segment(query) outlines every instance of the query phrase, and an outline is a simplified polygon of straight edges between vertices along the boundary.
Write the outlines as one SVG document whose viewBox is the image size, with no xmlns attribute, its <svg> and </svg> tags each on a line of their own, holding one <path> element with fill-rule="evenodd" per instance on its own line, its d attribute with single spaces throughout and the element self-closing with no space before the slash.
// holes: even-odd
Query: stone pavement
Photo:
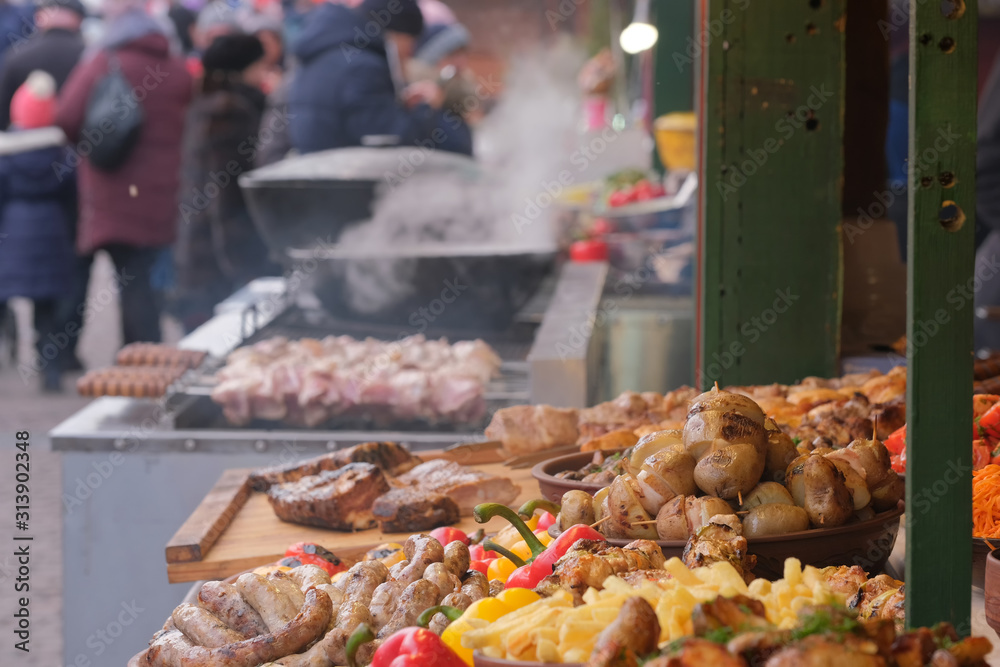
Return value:
<svg viewBox="0 0 1000 667">
<path fill-rule="evenodd" d="M 0 664 L 4 667 L 62 667 L 62 588 L 73 583 L 62 581 L 61 474 L 58 454 L 51 452 L 46 435 L 50 429 L 86 404 L 88 400 L 77 396 L 73 388 L 77 374 L 65 379 L 65 393 L 54 396 L 40 394 L 36 382 L 26 382 L 5 356 L 0 359 L 0 492 L 0 644 Z M 31 544 L 30 597 L 31 633 L 30 652 L 26 654 L 14 648 L 15 577 L 17 568 L 11 544 L 14 497 L 13 473 L 15 432 L 24 430 L 30 433 L 30 488 L 31 502 L 29 534 L 34 538 Z M 108 366 L 120 344 L 118 303 L 116 296 L 112 303 L 101 309 L 85 325 L 77 351 L 85 366 L 91 368 Z M 113 284 L 111 263 L 100 254 L 95 265 L 88 298 L 95 303 Z M 31 359 L 33 352 L 30 342 L 31 307 L 29 302 L 15 301 L 13 307 L 18 316 L 21 359 Z M 169 340 L 177 340 L 176 329 L 164 328 Z M 109 585 L 113 585 L 113 574 L 109 573 Z"/>
</svg>

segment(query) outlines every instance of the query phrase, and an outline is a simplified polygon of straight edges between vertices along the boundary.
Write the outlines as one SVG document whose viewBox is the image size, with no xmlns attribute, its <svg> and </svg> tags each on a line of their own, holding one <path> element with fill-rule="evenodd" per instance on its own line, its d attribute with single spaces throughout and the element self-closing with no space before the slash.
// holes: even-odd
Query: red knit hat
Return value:
<svg viewBox="0 0 1000 667">
<path fill-rule="evenodd" d="M 54 125 L 56 84 L 52 76 L 43 70 L 35 70 L 30 73 L 26 81 L 16 91 L 12 99 L 10 107 L 10 116 L 12 125 L 24 129 L 33 129 Z"/>
</svg>

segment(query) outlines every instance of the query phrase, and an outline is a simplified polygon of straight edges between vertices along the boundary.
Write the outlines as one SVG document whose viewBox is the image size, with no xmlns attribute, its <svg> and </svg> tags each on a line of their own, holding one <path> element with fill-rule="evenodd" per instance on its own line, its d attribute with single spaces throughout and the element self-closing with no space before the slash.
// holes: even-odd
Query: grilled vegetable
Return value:
<svg viewBox="0 0 1000 667">
<path fill-rule="evenodd" d="M 644 509 L 654 516 L 665 503 L 679 495 L 693 495 L 697 490 L 694 479 L 695 461 L 686 451 L 669 448 L 665 448 L 647 457 L 643 463 L 637 478 L 643 495 L 640 499 Z"/>
<path fill-rule="evenodd" d="M 652 433 L 640 439 L 633 448 L 630 457 L 630 464 L 635 469 L 639 469 L 649 457 L 665 449 L 679 450 L 683 452 L 684 448 L 683 430 L 665 430 Z"/>
<path fill-rule="evenodd" d="M 561 508 L 559 514 L 559 524 L 561 529 L 565 530 L 576 524 L 593 524 L 597 520 L 595 516 L 595 499 L 584 491 L 575 489 L 565 493 L 561 500 Z"/>
<path fill-rule="evenodd" d="M 616 478 L 609 488 L 608 505 L 610 518 L 604 525 L 604 532 L 607 536 L 631 539 L 657 539 L 657 532 L 655 526 L 651 523 L 651 518 L 644 508 L 641 501 L 642 493 L 637 482 L 630 477 L 622 475 Z"/>
<path fill-rule="evenodd" d="M 782 485 L 776 482 L 767 481 L 762 482 L 752 489 L 750 493 L 743 496 L 743 502 L 740 507 L 741 510 L 746 511 L 760 505 L 771 504 L 780 504 L 795 505 L 795 502 L 787 489 Z"/>
<path fill-rule="evenodd" d="M 783 534 L 805 530 L 809 528 L 809 516 L 804 509 L 793 504 L 777 503 L 755 505 L 742 519 L 743 531 L 747 538 L 752 538 Z"/>
<path fill-rule="evenodd" d="M 786 484 L 795 502 L 807 512 L 811 523 L 816 527 L 834 527 L 847 523 L 853 512 L 853 502 L 842 473 L 837 468 L 832 461 L 822 456 L 812 454 L 799 458 L 790 465 L 786 479 Z"/>
</svg>

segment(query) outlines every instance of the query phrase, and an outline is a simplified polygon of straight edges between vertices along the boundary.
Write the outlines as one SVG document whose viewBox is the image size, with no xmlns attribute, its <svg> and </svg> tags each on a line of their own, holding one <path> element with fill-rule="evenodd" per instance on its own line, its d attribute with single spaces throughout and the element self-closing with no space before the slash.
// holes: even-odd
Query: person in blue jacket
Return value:
<svg viewBox="0 0 1000 667">
<path fill-rule="evenodd" d="M 472 155 L 472 138 L 468 127 L 456 113 L 441 107 L 445 97 L 439 86 L 427 81 L 401 89 L 403 67 L 398 61 L 391 64 L 398 54 L 405 59 L 407 49 L 423 28 L 423 18 L 415 0 L 366 0 L 355 8 L 325 2 L 308 14 L 302 34 L 291 49 L 300 64 L 289 90 L 290 136 L 292 147 L 301 153 L 363 145 L 363 137 L 371 135 L 395 136 L 401 146 L 414 145 Z"/>
<path fill-rule="evenodd" d="M 27 382 L 41 375 L 42 391 L 55 392 L 61 389 L 61 377 L 70 343 L 78 332 L 58 330 L 64 320 L 59 317 L 60 300 L 70 293 L 75 257 L 70 227 L 75 221 L 75 180 L 72 174 L 57 173 L 52 164 L 65 164 L 66 148 L 59 146 L 51 146 L 0 157 L 0 305 L 14 297 L 31 298 L 34 306 L 34 324 L 38 356 L 34 365 L 22 361 L 19 365 L 21 376 Z M 11 104 L 11 126 L 13 130 L 45 127 L 54 124 L 56 81 L 46 72 L 36 69 L 16 92 Z"/>
</svg>

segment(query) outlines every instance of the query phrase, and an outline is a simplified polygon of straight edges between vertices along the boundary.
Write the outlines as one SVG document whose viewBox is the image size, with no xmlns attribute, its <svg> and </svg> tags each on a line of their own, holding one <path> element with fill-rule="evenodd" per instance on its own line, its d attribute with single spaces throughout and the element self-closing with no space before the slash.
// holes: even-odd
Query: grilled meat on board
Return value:
<svg viewBox="0 0 1000 667">
<path fill-rule="evenodd" d="M 449 496 L 417 487 L 395 488 L 378 497 L 374 502 L 372 509 L 375 518 L 379 523 L 381 532 L 410 532 L 430 530 L 436 527 L 450 525 L 459 521 L 460 517 L 459 506 Z"/>
<path fill-rule="evenodd" d="M 288 522 L 346 531 L 363 530 L 375 526 L 376 522 L 371 508 L 376 499 L 390 488 L 382 469 L 369 463 L 351 463 L 339 469 L 326 471 L 291 482 L 272 486 L 268 491 L 268 499 L 278 518 Z"/>
<path fill-rule="evenodd" d="M 406 472 L 421 463 L 421 459 L 413 455 L 404 446 L 391 442 L 366 442 L 349 448 L 301 461 L 257 470 L 250 474 L 251 485 L 254 490 L 264 491 L 274 484 L 294 482 L 311 475 L 315 475 L 325 471 L 338 469 L 350 463 L 367 463 L 377 466 L 388 475 L 395 476 Z"/>
<path fill-rule="evenodd" d="M 471 516 L 476 505 L 485 502 L 494 502 L 507 505 L 515 501 L 520 493 L 520 487 L 507 478 L 472 469 L 454 462 L 441 459 L 437 459 L 420 464 L 394 480 L 394 484 L 403 487 L 426 492 L 446 495 L 452 499 L 463 516 Z"/>
</svg>

